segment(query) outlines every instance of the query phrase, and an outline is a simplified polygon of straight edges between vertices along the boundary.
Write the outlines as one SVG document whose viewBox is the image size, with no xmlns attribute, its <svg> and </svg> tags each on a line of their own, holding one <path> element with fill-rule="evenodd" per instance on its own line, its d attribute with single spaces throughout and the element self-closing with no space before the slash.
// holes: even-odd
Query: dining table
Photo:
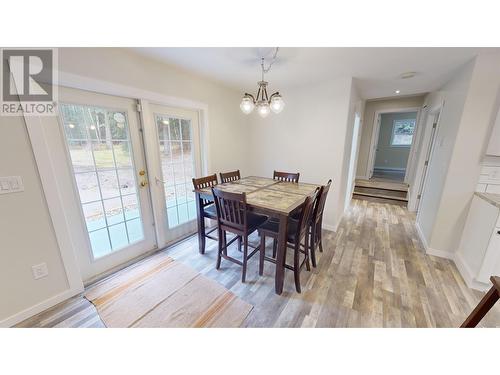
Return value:
<svg viewBox="0 0 500 375">
<path fill-rule="evenodd" d="M 275 282 L 275 292 L 280 295 L 283 290 L 287 242 L 288 218 L 301 208 L 305 201 L 306 197 L 313 196 L 316 190 L 321 185 L 299 182 L 299 183 L 275 180 L 271 178 L 255 176 L 248 176 L 235 181 L 219 184 L 215 188 L 228 192 L 241 193 L 246 193 L 247 209 L 255 213 L 262 214 L 279 221 L 279 230 L 276 259 Z M 196 196 L 198 234 L 199 242 L 201 251 L 203 233 L 205 232 L 205 221 L 201 212 L 203 208 L 203 200 L 212 200 L 212 193 L 210 188 L 194 189 Z"/>
</svg>

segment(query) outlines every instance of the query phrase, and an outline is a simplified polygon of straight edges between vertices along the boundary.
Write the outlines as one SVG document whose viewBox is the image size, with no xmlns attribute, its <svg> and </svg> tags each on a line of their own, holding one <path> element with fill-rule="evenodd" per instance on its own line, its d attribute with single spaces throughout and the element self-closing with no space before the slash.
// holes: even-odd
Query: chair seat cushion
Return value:
<svg viewBox="0 0 500 375">
<path fill-rule="evenodd" d="M 249 230 L 249 234 L 255 230 L 268 220 L 268 217 L 250 212 L 247 212 L 247 222 Z"/>
<path fill-rule="evenodd" d="M 205 206 L 203 209 L 204 212 L 204 216 L 212 219 L 216 219 L 217 217 L 215 204 L 210 204 L 212 205 Z"/>
<path fill-rule="evenodd" d="M 275 220 L 270 219 L 262 225 L 261 225 L 259 229 L 272 234 L 276 236 L 278 236 L 279 230 L 279 222 Z M 288 228 L 287 241 L 291 242 L 295 242 L 294 241 L 296 235 L 298 222 L 294 220 L 289 220 L 288 223 Z"/>
</svg>

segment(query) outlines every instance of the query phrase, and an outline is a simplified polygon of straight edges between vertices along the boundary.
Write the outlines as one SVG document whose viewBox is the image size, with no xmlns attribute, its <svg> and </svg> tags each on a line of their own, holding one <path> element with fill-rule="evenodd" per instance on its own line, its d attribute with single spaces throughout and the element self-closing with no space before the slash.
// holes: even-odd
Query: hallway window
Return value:
<svg viewBox="0 0 500 375">
<path fill-rule="evenodd" d="M 414 119 L 398 119 L 393 121 L 393 128 L 391 140 L 391 146 L 404 147 L 411 146 L 414 132 L 415 128 L 416 120 Z"/>
</svg>

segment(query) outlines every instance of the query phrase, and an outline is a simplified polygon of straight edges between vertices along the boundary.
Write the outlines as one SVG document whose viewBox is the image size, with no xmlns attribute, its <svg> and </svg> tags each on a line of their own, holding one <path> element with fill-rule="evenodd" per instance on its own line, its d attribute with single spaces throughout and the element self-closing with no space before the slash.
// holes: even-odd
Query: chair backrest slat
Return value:
<svg viewBox="0 0 500 375">
<path fill-rule="evenodd" d="M 274 171 L 273 178 L 275 180 L 281 181 L 298 183 L 299 179 L 300 173 L 294 173 L 284 172 Z"/>
<path fill-rule="evenodd" d="M 295 237 L 295 241 L 300 242 L 301 240 L 307 233 L 311 217 L 313 209 L 313 204 L 319 192 L 319 188 L 316 188 L 313 197 L 309 196 L 305 199 L 298 223 L 297 228 L 297 233 Z"/>
<path fill-rule="evenodd" d="M 313 219 L 315 223 L 318 223 L 321 219 L 323 215 L 325 204 L 327 197 L 332 182 L 331 178 L 327 183 L 327 184 L 321 187 L 319 192 L 318 194 L 317 201 L 314 207 L 313 215 Z"/>
<path fill-rule="evenodd" d="M 217 174 L 212 174 L 214 175 L 211 175 L 199 178 L 193 178 L 192 180 L 194 189 L 198 189 L 211 188 L 214 186 L 218 185 Z M 205 206 L 210 204 L 214 202 L 213 201 L 205 199 L 202 200 L 202 205 Z"/>
<path fill-rule="evenodd" d="M 247 214 L 246 193 L 238 193 L 226 192 L 216 188 L 212 188 L 212 192 L 216 207 L 218 221 L 220 225 L 226 226 L 244 232 L 247 230 Z"/>
<path fill-rule="evenodd" d="M 239 170 L 235 171 L 223 173 L 220 173 L 220 175 L 221 183 L 225 183 L 239 180 L 241 179 Z"/>
</svg>

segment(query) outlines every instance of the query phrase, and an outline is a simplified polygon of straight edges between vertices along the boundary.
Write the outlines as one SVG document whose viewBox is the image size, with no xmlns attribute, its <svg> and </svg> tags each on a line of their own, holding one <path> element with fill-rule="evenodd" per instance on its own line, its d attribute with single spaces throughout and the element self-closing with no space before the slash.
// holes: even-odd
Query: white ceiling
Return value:
<svg viewBox="0 0 500 375">
<path fill-rule="evenodd" d="M 410 95 L 433 91 L 446 82 L 456 69 L 477 55 L 480 51 L 487 52 L 492 49 L 478 48 L 297 48 L 280 48 L 275 64 L 265 78 L 270 82 L 270 91 L 281 91 L 285 88 L 318 82 L 343 76 L 351 76 L 356 78 L 361 95 L 366 99 L 395 96 L 395 90 L 400 90 L 400 95 Z M 271 58 L 275 48 L 132 48 L 134 52 L 168 63 L 224 83 L 241 91 L 256 91 L 256 83 L 260 78 L 260 56 Z M 412 70 L 417 73 L 415 77 L 408 79 L 401 79 L 399 75 Z"/>
</svg>

